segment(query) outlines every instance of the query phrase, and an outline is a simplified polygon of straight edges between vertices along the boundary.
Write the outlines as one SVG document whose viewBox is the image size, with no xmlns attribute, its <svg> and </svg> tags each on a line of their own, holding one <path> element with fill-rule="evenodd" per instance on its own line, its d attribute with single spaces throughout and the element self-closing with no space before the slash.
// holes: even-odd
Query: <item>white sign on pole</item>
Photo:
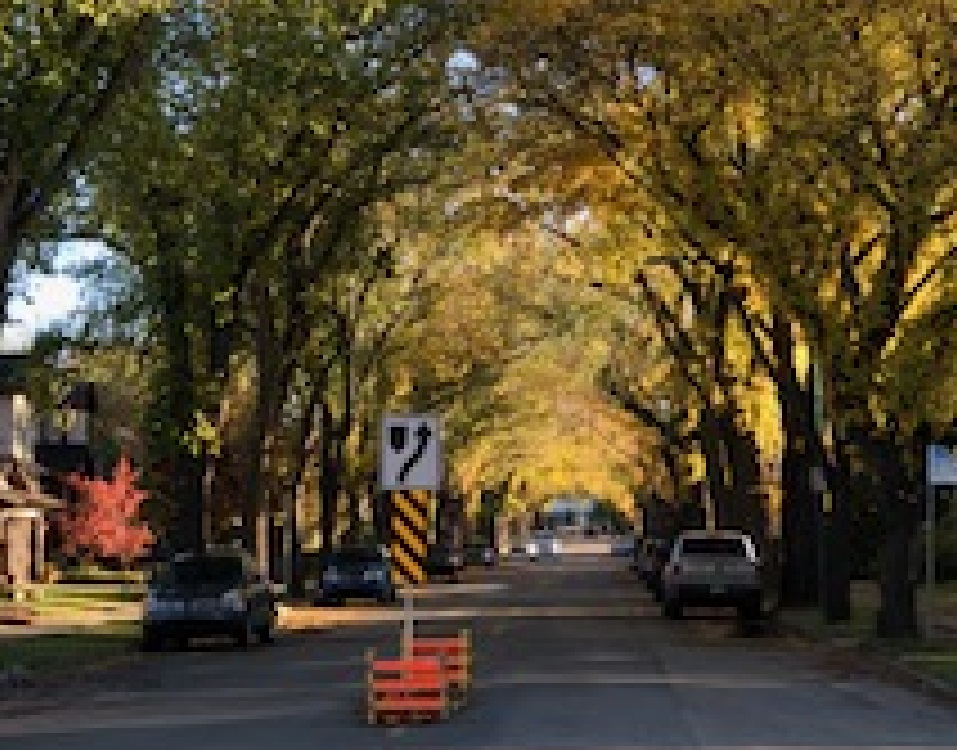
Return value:
<svg viewBox="0 0 957 750">
<path fill-rule="evenodd" d="M 957 449 L 939 445 L 928 445 L 926 457 L 927 475 L 927 483 L 931 485 L 957 485 Z"/>
<path fill-rule="evenodd" d="M 440 428 L 438 416 L 429 414 L 409 414 L 405 415 L 384 415 L 382 419 L 380 438 L 379 484 L 382 491 L 409 490 L 438 490 L 441 485 L 441 471 Z"/>
</svg>

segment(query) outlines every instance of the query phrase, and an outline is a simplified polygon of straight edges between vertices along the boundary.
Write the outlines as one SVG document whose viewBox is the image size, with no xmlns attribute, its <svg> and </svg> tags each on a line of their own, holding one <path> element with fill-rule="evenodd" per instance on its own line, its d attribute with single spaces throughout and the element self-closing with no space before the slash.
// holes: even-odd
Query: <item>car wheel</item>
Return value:
<svg viewBox="0 0 957 750">
<path fill-rule="evenodd" d="M 738 606 L 738 614 L 740 619 L 751 622 L 760 620 L 762 615 L 762 609 L 760 600 L 750 600 Z"/>
<path fill-rule="evenodd" d="M 665 601 L 663 608 L 663 612 L 667 618 L 676 620 L 682 618 L 682 607 L 679 601 Z"/>
<path fill-rule="evenodd" d="M 161 650 L 163 645 L 162 639 L 154 633 L 144 633 L 141 643 L 141 650 L 145 652 L 156 652 Z"/>
<path fill-rule="evenodd" d="M 253 629 L 251 616 L 247 616 L 244 620 L 235 638 L 238 645 L 244 648 L 249 647 L 255 639 L 256 634 Z"/>
<path fill-rule="evenodd" d="M 275 635 L 274 628 L 275 622 L 274 617 L 270 614 L 266 619 L 266 621 L 263 627 L 260 631 L 258 635 L 260 642 L 264 644 L 272 644 L 275 640 Z"/>
</svg>

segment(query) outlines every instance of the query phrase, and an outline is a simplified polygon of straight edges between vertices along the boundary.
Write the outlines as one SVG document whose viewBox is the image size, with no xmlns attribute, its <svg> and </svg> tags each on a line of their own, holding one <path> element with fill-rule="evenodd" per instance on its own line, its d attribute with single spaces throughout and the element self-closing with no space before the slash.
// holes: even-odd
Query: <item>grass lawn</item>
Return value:
<svg viewBox="0 0 957 750">
<path fill-rule="evenodd" d="M 852 588 L 852 616 L 849 622 L 829 624 L 825 623 L 820 610 L 791 610 L 783 614 L 785 621 L 796 626 L 805 634 L 816 640 L 834 642 L 846 641 L 858 643 L 865 648 L 878 650 L 886 656 L 905 664 L 915 670 L 950 683 L 957 687 L 957 641 L 946 643 L 929 643 L 918 638 L 896 641 L 886 641 L 875 636 L 874 629 L 875 617 L 880 604 L 879 590 L 875 584 L 867 582 L 855 582 Z M 935 593 L 935 611 L 941 616 L 957 617 L 957 582 L 947 582 L 937 586 Z M 917 590 L 919 610 L 923 591 Z"/>
<path fill-rule="evenodd" d="M 83 668 L 111 662 L 137 652 L 140 629 L 139 623 L 110 623 L 99 626 L 81 629 L 66 634 L 22 635 L 0 636 L 0 671 L 18 667 L 37 675 L 47 676 L 72 673 Z"/>
<path fill-rule="evenodd" d="M 47 585 L 27 591 L 23 604 L 39 617 L 48 616 L 105 613 L 141 602 L 143 598 L 143 591 L 136 587 L 124 586 L 88 587 L 80 585 Z M 12 593 L 6 591 L 3 598 L 9 601 Z"/>
<path fill-rule="evenodd" d="M 898 659 L 909 666 L 926 674 L 937 678 L 952 685 L 957 689 L 957 644 L 949 648 L 930 648 L 906 651 L 898 655 Z"/>
</svg>

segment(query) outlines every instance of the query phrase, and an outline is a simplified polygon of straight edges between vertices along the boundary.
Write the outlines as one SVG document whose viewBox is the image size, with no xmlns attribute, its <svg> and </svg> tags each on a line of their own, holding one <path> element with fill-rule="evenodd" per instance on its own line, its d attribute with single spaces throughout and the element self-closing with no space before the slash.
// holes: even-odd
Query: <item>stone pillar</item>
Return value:
<svg viewBox="0 0 957 750">
<path fill-rule="evenodd" d="M 18 515 L 10 515 L 7 519 L 7 572 L 13 586 L 21 586 L 30 582 L 31 562 L 31 534 L 32 518 Z"/>
</svg>

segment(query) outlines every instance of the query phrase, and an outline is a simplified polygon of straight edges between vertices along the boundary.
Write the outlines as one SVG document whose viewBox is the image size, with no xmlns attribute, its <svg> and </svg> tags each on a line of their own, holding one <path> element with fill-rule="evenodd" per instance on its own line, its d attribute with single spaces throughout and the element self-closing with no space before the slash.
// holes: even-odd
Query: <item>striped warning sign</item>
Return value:
<svg viewBox="0 0 957 750">
<path fill-rule="evenodd" d="M 417 585 L 426 582 L 425 562 L 428 550 L 428 543 L 430 494 L 425 491 L 396 491 L 392 493 L 391 532 L 392 574 L 395 585 Z"/>
</svg>

